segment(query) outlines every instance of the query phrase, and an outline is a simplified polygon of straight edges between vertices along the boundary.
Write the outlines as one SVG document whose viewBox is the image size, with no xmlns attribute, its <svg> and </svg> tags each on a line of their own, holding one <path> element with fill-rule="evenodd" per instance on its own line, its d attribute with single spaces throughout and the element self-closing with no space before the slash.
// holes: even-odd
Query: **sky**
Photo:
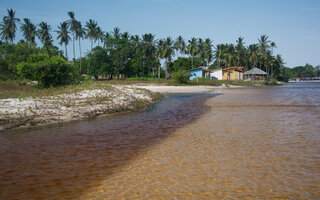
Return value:
<svg viewBox="0 0 320 200">
<path fill-rule="evenodd" d="M 271 41 L 275 42 L 277 46 L 273 54 L 280 54 L 283 58 L 287 67 L 292 67 L 304 65 L 308 63 L 314 66 L 320 64 L 320 0 L 217 0 L 102 0 L 56 0 L 52 1 L 44 0 L 0 0 L 0 18 L 7 15 L 7 9 L 11 8 L 16 11 L 16 17 L 21 19 L 28 18 L 34 23 L 38 24 L 42 21 L 47 22 L 52 28 L 52 34 L 55 40 L 54 44 L 63 50 L 56 39 L 55 31 L 60 23 L 68 19 L 67 11 L 75 11 L 75 18 L 84 24 L 90 19 L 96 20 L 103 31 L 110 32 L 116 27 L 120 28 L 121 32 L 128 32 L 134 35 L 138 34 L 151 33 L 155 34 L 157 39 L 168 37 L 175 39 L 180 35 L 188 41 L 191 37 L 202 38 L 210 38 L 214 45 L 225 43 L 236 43 L 237 37 L 243 37 L 246 46 L 257 42 L 261 35 L 267 35 Z M 82 44 L 82 52 L 88 52 L 90 48 L 89 41 L 85 40 Z M 23 39 L 22 33 L 18 30 L 16 41 Z M 72 42 L 68 47 L 69 58 L 72 57 Z M 78 48 L 76 44 L 76 57 L 79 57 Z"/>
</svg>

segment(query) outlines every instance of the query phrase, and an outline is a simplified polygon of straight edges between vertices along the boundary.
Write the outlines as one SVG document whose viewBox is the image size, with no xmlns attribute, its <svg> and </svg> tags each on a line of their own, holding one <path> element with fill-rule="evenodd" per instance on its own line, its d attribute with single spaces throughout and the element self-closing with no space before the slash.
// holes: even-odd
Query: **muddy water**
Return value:
<svg viewBox="0 0 320 200">
<path fill-rule="evenodd" d="M 0 196 L 4 199 L 164 199 L 320 199 L 320 84 L 300 84 L 269 88 L 231 89 L 220 91 L 224 94 L 211 97 L 207 95 L 173 95 L 146 112 L 137 115 L 125 116 L 109 119 L 101 119 L 73 124 L 52 129 L 25 133 L 9 133 L 0 135 Z"/>
<path fill-rule="evenodd" d="M 152 146 L 164 140 L 175 130 L 192 122 L 207 110 L 207 106 L 203 106 L 204 101 L 214 94 L 191 95 L 172 95 L 145 112 L 128 115 L 108 117 L 89 121 L 78 122 L 54 128 L 30 131 L 11 131 L 6 133 L 0 132 L 0 199 L 77 199 L 89 189 L 101 185 L 101 181 L 122 170 L 125 165 L 129 165 L 141 152 L 146 151 Z"/>
</svg>

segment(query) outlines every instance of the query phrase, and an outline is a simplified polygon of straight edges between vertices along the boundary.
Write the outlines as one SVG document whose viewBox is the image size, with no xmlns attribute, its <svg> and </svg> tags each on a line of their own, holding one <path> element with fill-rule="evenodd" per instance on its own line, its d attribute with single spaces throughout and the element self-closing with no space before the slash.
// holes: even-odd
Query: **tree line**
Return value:
<svg viewBox="0 0 320 200">
<path fill-rule="evenodd" d="M 273 50 L 277 47 L 276 43 L 270 40 L 268 36 L 263 35 L 258 39 L 257 43 L 246 46 L 243 37 L 239 37 L 234 44 L 220 44 L 214 45 L 210 38 L 192 38 L 188 40 L 179 35 L 175 40 L 170 37 L 160 39 L 156 39 L 154 34 L 148 33 L 141 35 L 133 35 L 126 32 L 121 32 L 119 28 L 115 28 L 110 32 L 104 32 L 95 20 L 90 19 L 83 25 L 80 21 L 76 19 L 74 12 L 68 12 L 68 19 L 60 23 L 57 30 L 52 30 L 51 26 L 45 22 L 41 22 L 37 24 L 32 23 L 30 19 L 24 17 L 23 21 L 15 17 L 15 11 L 11 9 L 7 9 L 8 15 L 4 16 L 0 28 L 0 35 L 3 42 L 3 48 L 13 45 L 16 35 L 17 25 L 21 24 L 20 29 L 25 39 L 20 41 L 16 45 L 24 46 L 21 43 L 27 43 L 26 49 L 28 47 L 35 49 L 38 48 L 37 53 L 46 53 L 50 56 L 61 55 L 68 61 L 69 55 L 66 47 L 72 42 L 73 57 L 72 62 L 74 67 L 76 67 L 80 74 L 86 74 L 96 76 L 103 75 L 107 75 L 111 78 L 118 77 L 163 77 L 175 71 L 184 70 L 200 66 L 208 66 L 209 68 L 238 66 L 243 67 L 247 70 L 257 67 L 269 73 L 272 78 L 285 79 L 285 74 L 281 74 L 284 68 L 284 62 L 281 55 L 273 55 Z M 90 42 L 90 52 L 83 56 L 81 49 L 81 41 L 87 38 Z M 54 40 L 52 36 L 53 31 L 57 33 L 57 40 L 60 45 L 64 47 L 64 52 L 60 51 L 53 44 Z M 36 47 L 36 36 L 43 44 L 41 48 Z M 78 42 L 79 58 L 75 56 L 76 42 Z M 7 56 L 2 55 L 1 60 Z M 3 50 L 2 54 L 8 52 Z M 26 53 L 26 57 L 30 54 Z"/>
</svg>

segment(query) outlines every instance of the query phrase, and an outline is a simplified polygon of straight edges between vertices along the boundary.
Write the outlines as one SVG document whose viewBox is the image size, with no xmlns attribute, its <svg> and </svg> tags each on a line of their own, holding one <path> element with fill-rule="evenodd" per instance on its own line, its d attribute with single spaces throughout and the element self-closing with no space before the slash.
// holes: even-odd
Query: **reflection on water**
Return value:
<svg viewBox="0 0 320 200">
<path fill-rule="evenodd" d="M 1 174 L 0 191 L 2 196 L 10 198 L 15 197 L 23 199 L 48 198 L 111 199 L 320 199 L 320 116 L 320 85 L 313 84 L 308 86 L 292 85 L 270 88 L 231 89 L 223 91 L 224 95 L 219 95 L 207 100 L 208 95 L 201 96 L 193 95 L 172 96 L 159 104 L 151 111 L 129 116 L 123 116 L 108 120 L 102 119 L 74 124 L 57 129 L 27 133 L 4 134 L 0 136 L 0 170 Z M 205 106 L 201 105 L 205 100 Z"/>
</svg>

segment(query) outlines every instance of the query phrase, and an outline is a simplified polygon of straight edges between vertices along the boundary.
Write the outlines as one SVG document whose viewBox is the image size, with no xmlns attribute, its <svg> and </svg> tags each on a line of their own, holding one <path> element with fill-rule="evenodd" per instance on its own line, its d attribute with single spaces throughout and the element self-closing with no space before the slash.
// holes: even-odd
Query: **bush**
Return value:
<svg viewBox="0 0 320 200">
<path fill-rule="evenodd" d="M 78 80 L 80 77 L 77 71 L 73 67 L 72 65 L 65 61 L 63 57 L 59 56 L 54 56 L 50 58 L 47 54 L 34 54 L 29 57 L 28 62 L 23 62 L 18 65 L 18 73 L 21 78 L 24 78 L 38 81 L 40 86 L 44 87 L 57 86 L 63 85 L 70 84 Z"/>
<path fill-rule="evenodd" d="M 185 71 L 179 70 L 181 71 L 177 71 L 172 74 L 172 78 L 177 82 L 183 84 L 187 83 L 191 75 L 191 74 Z"/>
<path fill-rule="evenodd" d="M 195 79 L 188 82 L 192 85 L 204 85 L 215 86 L 219 86 L 221 85 L 219 81 L 217 80 L 211 80 L 208 78 L 197 78 L 199 79 Z"/>
</svg>

